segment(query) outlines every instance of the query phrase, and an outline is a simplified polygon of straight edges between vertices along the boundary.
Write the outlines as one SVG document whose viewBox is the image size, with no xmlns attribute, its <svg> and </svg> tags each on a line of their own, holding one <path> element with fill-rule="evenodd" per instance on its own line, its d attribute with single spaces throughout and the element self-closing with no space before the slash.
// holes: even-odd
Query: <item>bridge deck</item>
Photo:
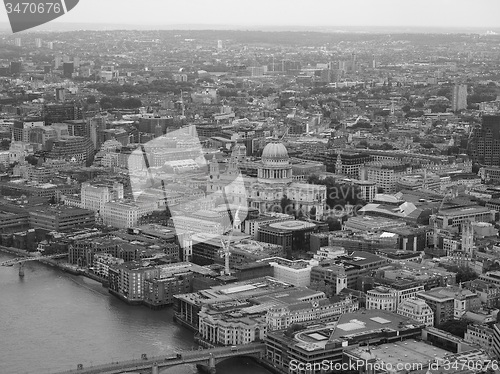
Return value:
<svg viewBox="0 0 500 374">
<path fill-rule="evenodd" d="M 181 353 L 182 357 L 180 359 L 172 356 L 173 355 L 149 357 L 145 360 L 135 360 L 112 363 L 84 368 L 80 370 L 76 369 L 58 373 L 56 374 L 118 374 L 132 370 L 145 370 L 150 369 L 156 364 L 160 369 L 183 364 L 207 363 L 211 354 L 216 360 L 245 355 L 260 355 L 264 353 L 265 349 L 265 344 L 261 343 L 252 343 L 252 344 L 237 346 L 236 352 L 230 347 L 220 347 L 209 349 L 190 351 L 185 351 Z"/>
<path fill-rule="evenodd" d="M 67 254 L 54 254 L 56 255 L 42 256 L 31 256 L 19 257 L 9 260 L 0 263 L 0 266 L 7 266 L 25 262 L 32 261 L 41 261 L 45 260 L 62 258 L 67 257 Z"/>
</svg>

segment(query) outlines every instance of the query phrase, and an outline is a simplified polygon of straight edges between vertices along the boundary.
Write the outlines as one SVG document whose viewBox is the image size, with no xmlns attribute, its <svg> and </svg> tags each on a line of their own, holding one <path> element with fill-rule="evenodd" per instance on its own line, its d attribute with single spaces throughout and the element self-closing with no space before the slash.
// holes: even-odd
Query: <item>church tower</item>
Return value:
<svg viewBox="0 0 500 374">
<path fill-rule="evenodd" d="M 213 192 L 218 190 L 218 185 L 217 187 L 218 182 L 220 179 L 220 171 L 218 162 L 215 156 L 215 154 L 209 164 L 209 181 L 207 186 L 208 192 Z"/>
<path fill-rule="evenodd" d="M 210 168 L 210 176 L 215 176 L 219 177 L 220 175 L 220 171 L 218 162 L 215 156 L 215 154 L 209 164 Z"/>
</svg>

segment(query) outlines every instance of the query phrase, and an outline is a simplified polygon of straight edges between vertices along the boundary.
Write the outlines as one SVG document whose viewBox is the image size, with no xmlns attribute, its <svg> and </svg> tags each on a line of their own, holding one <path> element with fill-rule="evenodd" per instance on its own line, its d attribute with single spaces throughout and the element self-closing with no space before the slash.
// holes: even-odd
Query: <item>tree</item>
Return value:
<svg viewBox="0 0 500 374">
<path fill-rule="evenodd" d="M 445 268 L 449 271 L 457 273 L 456 274 L 456 282 L 459 283 L 467 282 L 478 278 L 478 276 L 473 270 L 468 267 L 462 266 L 448 266 Z"/>
<path fill-rule="evenodd" d="M 467 329 L 469 322 L 464 320 L 452 320 L 443 323 L 438 326 L 439 329 L 446 331 L 456 336 L 463 338 Z"/>
<path fill-rule="evenodd" d="M 280 203 L 282 212 L 288 214 L 292 214 L 293 210 L 293 208 L 292 201 L 286 196 L 288 195 L 284 195 L 281 200 Z"/>
<path fill-rule="evenodd" d="M 301 324 L 297 324 L 295 323 L 291 325 L 286 329 L 285 334 L 288 337 L 293 337 L 294 334 L 298 331 L 305 329 L 305 326 Z"/>
<path fill-rule="evenodd" d="M 314 174 L 311 174 L 308 178 L 308 183 L 311 184 L 320 184 L 320 180 L 318 176 Z"/>
<path fill-rule="evenodd" d="M 316 220 L 316 215 L 317 211 L 315 206 L 313 206 L 310 211 L 309 214 L 310 218 L 314 220 Z"/>
<path fill-rule="evenodd" d="M 33 155 L 27 155 L 24 160 L 29 164 L 34 166 L 38 165 L 37 164 L 38 159 Z"/>
<path fill-rule="evenodd" d="M 481 167 L 481 165 L 476 163 L 475 162 L 472 166 L 472 173 L 477 174 L 478 174 Z"/>
<path fill-rule="evenodd" d="M 331 216 L 330 216 L 326 219 L 326 223 L 328 224 L 329 231 L 338 231 L 342 229 L 342 226 L 338 219 L 335 218 Z"/>
<path fill-rule="evenodd" d="M 98 101 L 96 101 L 96 97 L 92 95 L 88 96 L 86 100 L 87 102 L 87 104 L 94 104 Z"/>
<path fill-rule="evenodd" d="M 11 140 L 9 139 L 2 139 L 0 142 L 0 149 L 4 149 L 5 150 L 9 149 L 10 144 Z"/>
</svg>

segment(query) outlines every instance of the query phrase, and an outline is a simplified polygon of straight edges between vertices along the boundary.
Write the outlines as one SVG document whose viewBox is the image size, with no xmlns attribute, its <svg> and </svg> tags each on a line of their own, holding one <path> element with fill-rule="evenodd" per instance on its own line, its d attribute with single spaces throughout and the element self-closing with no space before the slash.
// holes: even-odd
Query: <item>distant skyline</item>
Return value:
<svg viewBox="0 0 500 374">
<path fill-rule="evenodd" d="M 341 0 L 310 0 L 306 2 L 293 0 L 255 0 L 248 2 L 241 2 L 233 0 L 194 0 L 182 1 L 160 0 L 81 0 L 75 9 L 51 23 L 106 24 L 111 28 L 115 25 L 145 28 L 173 28 L 177 26 L 190 25 L 219 27 L 225 25 L 229 28 L 249 27 L 254 28 L 274 26 L 282 28 L 287 26 L 310 27 L 338 27 L 353 26 L 443 28 L 467 29 L 474 28 L 500 28 L 500 0 Z M 8 22 L 6 11 L 3 6 L 0 15 L 0 23 Z"/>
</svg>

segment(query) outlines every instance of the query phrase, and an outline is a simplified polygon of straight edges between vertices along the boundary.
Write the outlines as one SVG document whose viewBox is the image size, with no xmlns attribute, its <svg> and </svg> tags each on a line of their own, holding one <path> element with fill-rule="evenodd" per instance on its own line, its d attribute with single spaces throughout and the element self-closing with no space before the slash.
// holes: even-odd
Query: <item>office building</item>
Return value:
<svg viewBox="0 0 500 374">
<path fill-rule="evenodd" d="M 366 292 L 366 309 L 378 309 L 392 311 L 396 311 L 397 307 L 397 291 L 390 288 L 380 286 Z"/>
<path fill-rule="evenodd" d="M 67 78 L 72 78 L 74 71 L 75 71 L 73 62 L 64 62 L 63 65 L 63 76 Z"/>
<path fill-rule="evenodd" d="M 143 302 L 145 293 L 145 281 L 160 277 L 160 266 L 152 262 L 133 261 L 131 262 L 127 262 L 109 268 L 108 272 L 109 286 L 109 292 L 127 302 L 133 304 L 139 304 Z"/>
<path fill-rule="evenodd" d="M 295 286 L 301 286 L 308 287 L 310 284 L 310 274 L 313 267 L 318 265 L 318 261 L 312 260 L 309 261 L 305 260 L 290 260 L 278 257 L 266 260 L 273 267 L 273 277 L 281 281 L 292 284 Z"/>
<path fill-rule="evenodd" d="M 60 102 L 64 102 L 65 100 L 65 88 L 56 88 L 55 92 L 56 100 L 56 101 Z"/>
<path fill-rule="evenodd" d="M 432 309 L 427 305 L 425 301 L 414 297 L 412 297 L 401 302 L 397 308 L 397 313 L 405 317 L 413 319 L 427 326 L 434 326 L 434 313 Z"/>
<path fill-rule="evenodd" d="M 175 295 L 188 293 L 192 291 L 193 278 L 198 274 L 203 275 L 208 275 L 212 272 L 207 268 L 202 267 L 188 262 L 179 262 L 160 266 L 160 273 L 158 278 L 144 279 L 144 296 L 143 303 L 147 306 L 153 309 L 158 309 L 173 304 Z"/>
<path fill-rule="evenodd" d="M 59 123 L 63 122 L 67 120 L 78 120 L 83 118 L 82 110 L 74 103 L 55 103 L 51 104 L 44 105 L 42 114 L 44 118 L 46 125 L 49 125 L 55 123 Z"/>
<path fill-rule="evenodd" d="M 42 228 L 51 231 L 68 231 L 80 228 L 93 226 L 95 223 L 95 216 L 93 212 L 88 210 L 64 206 L 51 207 L 45 206 L 44 207 L 34 208 L 29 210 L 30 220 L 30 226 L 34 228 Z"/>
<path fill-rule="evenodd" d="M 224 301 L 216 303 L 210 303 L 203 306 L 199 314 L 199 333 L 202 340 L 207 343 L 214 345 L 233 345 L 246 344 L 256 341 L 263 341 L 269 331 L 280 330 L 287 328 L 291 325 L 296 323 L 307 324 L 315 324 L 319 322 L 328 322 L 336 320 L 344 313 L 357 311 L 358 307 L 358 302 L 349 296 L 345 297 L 338 296 L 333 299 L 327 299 L 324 293 L 310 290 L 305 287 L 284 291 L 253 298 L 250 303 L 240 300 L 233 302 Z"/>
<path fill-rule="evenodd" d="M 467 109 L 467 85 L 463 84 L 457 84 L 453 87 L 452 106 L 452 110 L 455 112 L 462 110 Z"/>
<path fill-rule="evenodd" d="M 252 305 L 247 300 L 261 296 L 280 293 L 285 294 L 296 289 L 293 285 L 285 283 L 271 277 L 262 277 L 228 284 L 226 285 L 216 286 L 206 290 L 202 290 L 194 293 L 184 294 L 175 296 L 176 310 L 176 320 L 188 327 L 197 331 L 199 327 L 199 313 L 204 305 L 213 304 L 223 302 L 231 304 L 236 303 L 236 306 Z M 307 300 L 322 297 L 323 293 L 309 290 Z"/>
<path fill-rule="evenodd" d="M 391 194 L 396 192 L 396 186 L 398 181 L 403 175 L 411 173 L 412 169 L 409 164 L 406 164 L 399 161 L 389 160 L 383 161 L 374 161 L 366 165 L 366 179 L 376 183 L 377 188 L 381 189 L 384 193 Z"/>
<path fill-rule="evenodd" d="M 286 221 L 291 221 L 295 219 L 290 215 L 282 213 L 275 213 L 269 212 L 260 215 L 254 218 L 250 218 L 241 223 L 245 233 L 252 236 L 254 239 L 258 239 L 258 230 L 260 226 L 264 226 L 273 223 L 281 222 Z"/>
<path fill-rule="evenodd" d="M 286 253 L 290 253 L 293 251 L 309 251 L 309 238 L 312 233 L 317 231 L 317 225 L 311 222 L 294 220 L 292 221 L 288 221 L 273 223 L 264 226 L 260 226 L 258 230 L 258 240 L 263 242 L 280 245 Z"/>
<path fill-rule="evenodd" d="M 156 205 L 154 202 L 148 203 L 138 203 L 126 201 L 110 201 L 103 205 L 102 211 L 100 212 L 100 216 L 104 224 L 118 228 L 128 228 L 136 226 L 140 217 L 141 217 L 156 210 Z"/>
<path fill-rule="evenodd" d="M 119 265 L 124 263 L 123 259 L 115 257 L 110 253 L 103 252 L 105 253 L 97 253 L 93 254 L 93 270 L 92 268 L 93 273 L 100 277 L 104 279 L 108 279 L 109 273 L 109 267 Z"/>
<path fill-rule="evenodd" d="M 468 151 L 472 161 L 485 166 L 493 166 L 500 167 L 500 115 L 483 115 L 482 120 L 482 124 L 473 128 L 469 138 Z"/>
<path fill-rule="evenodd" d="M 500 323 L 495 323 L 493 326 L 493 332 L 492 351 L 495 359 L 500 359 Z"/>
<path fill-rule="evenodd" d="M 53 159 L 64 160 L 84 164 L 86 164 L 92 161 L 94 151 L 94 147 L 90 139 L 88 138 L 77 136 L 70 136 L 68 137 L 61 138 L 48 143 L 47 148 L 47 159 Z"/>
<path fill-rule="evenodd" d="M 420 337 L 424 325 L 413 320 L 390 312 L 379 310 L 367 310 L 344 314 L 335 322 L 320 324 L 291 333 L 283 330 L 269 332 L 266 341 L 266 358 L 275 366 L 284 372 L 293 372 L 293 362 L 311 366 L 315 364 L 319 367 L 325 361 L 335 363 L 343 362 L 343 355 L 345 351 L 352 347 L 356 348 L 362 345 L 386 344 L 390 343 L 391 347 L 398 342 L 407 339 Z"/>
<path fill-rule="evenodd" d="M 417 297 L 425 301 L 434 312 L 434 320 L 435 326 L 438 326 L 445 322 L 460 318 L 468 311 L 474 311 L 479 309 L 481 305 L 478 295 L 475 293 L 460 287 L 455 286 L 453 287 L 439 287 L 418 293 Z"/>
<path fill-rule="evenodd" d="M 430 225 L 436 224 L 438 229 L 458 229 L 460 232 L 463 224 L 469 222 L 495 222 L 498 213 L 496 211 L 486 207 L 478 206 L 472 206 L 468 207 L 442 210 L 440 210 L 437 214 L 430 216 Z"/>
<path fill-rule="evenodd" d="M 484 350 L 488 352 L 492 350 L 493 346 L 494 334 L 494 329 L 487 326 L 476 324 L 469 324 L 466 331 L 464 335 L 464 340 L 468 342 L 472 343 L 480 347 Z"/>
</svg>

